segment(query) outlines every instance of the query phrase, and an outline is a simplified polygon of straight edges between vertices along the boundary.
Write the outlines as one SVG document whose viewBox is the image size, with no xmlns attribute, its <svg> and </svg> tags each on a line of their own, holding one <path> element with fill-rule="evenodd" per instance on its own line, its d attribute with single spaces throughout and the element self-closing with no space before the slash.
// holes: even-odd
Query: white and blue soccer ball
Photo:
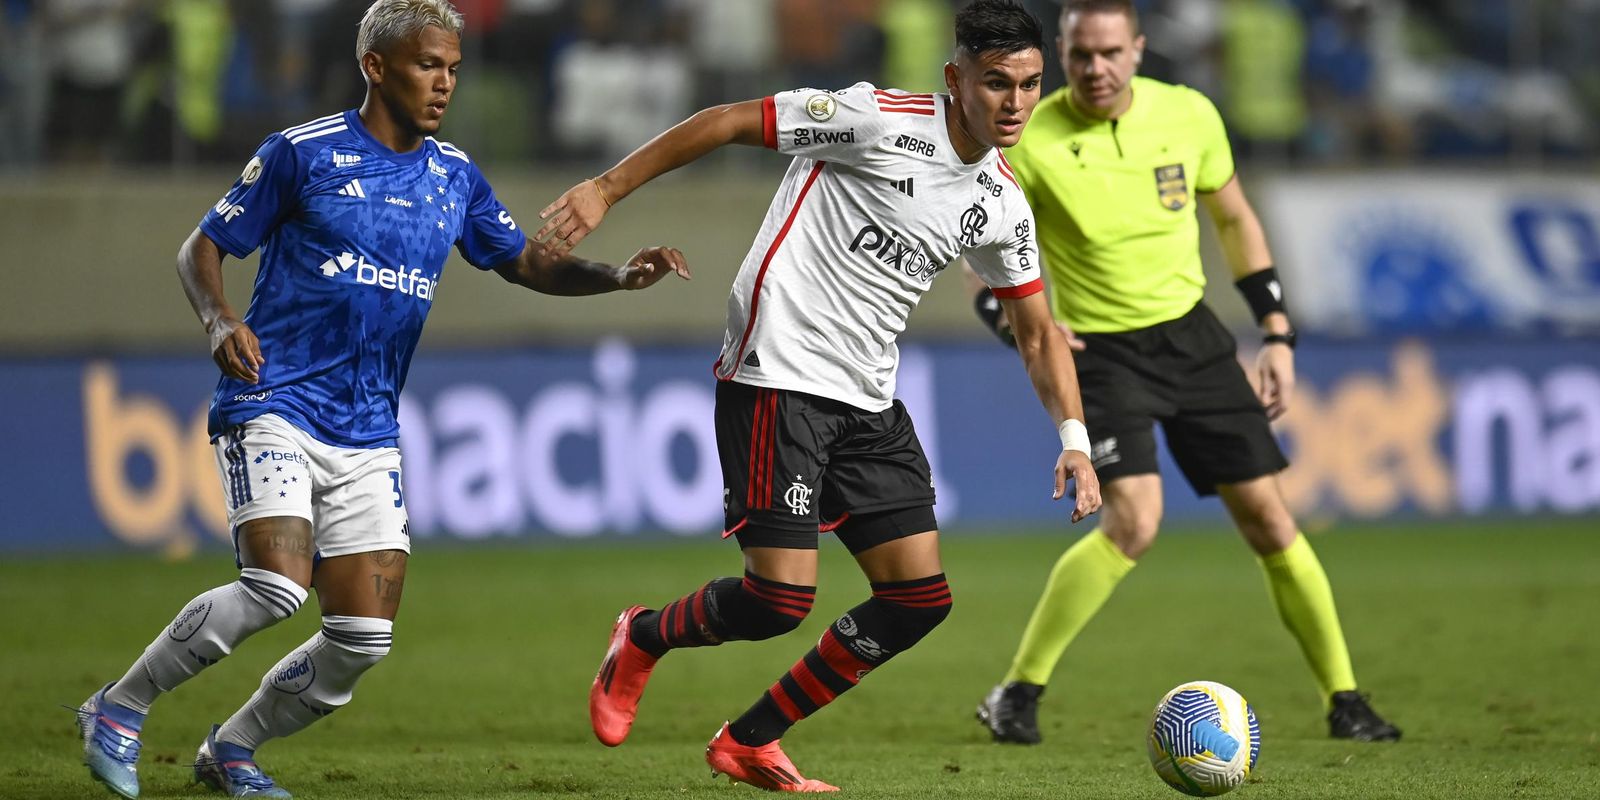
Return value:
<svg viewBox="0 0 1600 800">
<path fill-rule="evenodd" d="M 1166 694 L 1156 706 L 1148 732 L 1148 753 L 1155 771 L 1167 784 L 1188 795 L 1207 797 L 1222 795 L 1241 785 L 1255 767 L 1260 749 L 1260 730 L 1256 715 L 1247 702 L 1238 692 L 1222 684 L 1208 681 L 1195 681 L 1178 686 Z"/>
</svg>

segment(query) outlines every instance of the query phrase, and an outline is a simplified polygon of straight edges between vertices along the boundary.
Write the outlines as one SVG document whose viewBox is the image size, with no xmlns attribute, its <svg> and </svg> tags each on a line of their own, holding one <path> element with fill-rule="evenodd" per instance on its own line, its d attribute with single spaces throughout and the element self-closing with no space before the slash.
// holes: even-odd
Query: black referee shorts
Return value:
<svg viewBox="0 0 1600 800">
<path fill-rule="evenodd" d="M 899 400 L 882 412 L 868 412 L 841 402 L 809 394 L 723 381 L 717 385 L 715 420 L 724 484 L 725 535 L 737 534 L 741 547 L 816 548 L 820 531 L 832 531 L 853 554 L 885 542 L 936 529 L 931 468 L 917 438 L 909 413 Z"/>
<path fill-rule="evenodd" d="M 1265 411 L 1237 360 L 1235 339 L 1202 302 L 1180 318 L 1129 332 L 1079 334 L 1087 349 L 1074 354 L 1088 429 L 1093 440 L 1091 458 L 1102 484 L 1124 476 L 1158 472 L 1153 423 L 1160 422 L 1171 454 L 1192 487 L 1201 496 L 1214 495 L 1218 485 L 1244 481 L 1280 471 L 1289 465 L 1270 429 Z"/>
</svg>

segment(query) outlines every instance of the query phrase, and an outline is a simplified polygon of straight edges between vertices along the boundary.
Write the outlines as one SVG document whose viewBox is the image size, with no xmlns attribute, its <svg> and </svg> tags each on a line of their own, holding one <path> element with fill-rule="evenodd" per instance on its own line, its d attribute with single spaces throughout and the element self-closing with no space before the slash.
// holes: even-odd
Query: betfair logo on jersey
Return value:
<svg viewBox="0 0 1600 800">
<path fill-rule="evenodd" d="M 420 267 L 408 270 L 403 266 L 398 270 L 372 264 L 365 261 L 364 257 L 345 252 L 324 262 L 318 268 L 326 277 L 333 277 L 354 270 L 357 284 L 375 286 L 425 300 L 432 300 L 438 284 L 437 278 L 425 277 Z"/>
<path fill-rule="evenodd" d="M 1160 201 L 1163 206 L 1172 211 L 1181 210 L 1188 204 L 1189 196 L 1184 167 L 1181 163 L 1157 167 L 1154 172 Z"/>
<path fill-rule="evenodd" d="M 798 128 L 794 131 L 793 142 L 794 147 L 802 147 L 811 145 L 840 144 L 856 144 L 856 134 L 853 128 L 843 131 L 814 130 L 807 128 Z"/>
<path fill-rule="evenodd" d="M 849 246 L 849 252 L 864 251 L 870 253 L 887 266 L 921 282 L 929 283 L 941 268 L 919 244 L 908 243 L 900 236 L 869 223 L 860 229 Z"/>
</svg>

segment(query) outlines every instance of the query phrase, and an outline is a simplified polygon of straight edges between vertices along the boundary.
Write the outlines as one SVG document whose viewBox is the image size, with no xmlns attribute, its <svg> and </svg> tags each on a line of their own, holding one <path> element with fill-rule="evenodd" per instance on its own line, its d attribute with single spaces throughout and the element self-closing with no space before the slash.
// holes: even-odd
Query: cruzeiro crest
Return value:
<svg viewBox="0 0 1600 800">
<path fill-rule="evenodd" d="M 1154 171 L 1160 204 L 1172 211 L 1179 211 L 1187 205 L 1189 200 L 1189 193 L 1183 163 L 1157 167 Z"/>
</svg>

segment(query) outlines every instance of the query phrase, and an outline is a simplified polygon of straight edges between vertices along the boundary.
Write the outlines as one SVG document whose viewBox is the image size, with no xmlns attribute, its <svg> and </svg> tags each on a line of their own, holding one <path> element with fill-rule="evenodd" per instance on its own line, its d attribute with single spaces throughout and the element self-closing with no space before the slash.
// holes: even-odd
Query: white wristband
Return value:
<svg viewBox="0 0 1600 800">
<path fill-rule="evenodd" d="M 1090 440 L 1085 424 L 1077 419 L 1069 419 L 1065 420 L 1058 425 L 1058 433 L 1064 450 L 1075 450 L 1083 453 L 1087 456 L 1090 452 Z"/>
</svg>

